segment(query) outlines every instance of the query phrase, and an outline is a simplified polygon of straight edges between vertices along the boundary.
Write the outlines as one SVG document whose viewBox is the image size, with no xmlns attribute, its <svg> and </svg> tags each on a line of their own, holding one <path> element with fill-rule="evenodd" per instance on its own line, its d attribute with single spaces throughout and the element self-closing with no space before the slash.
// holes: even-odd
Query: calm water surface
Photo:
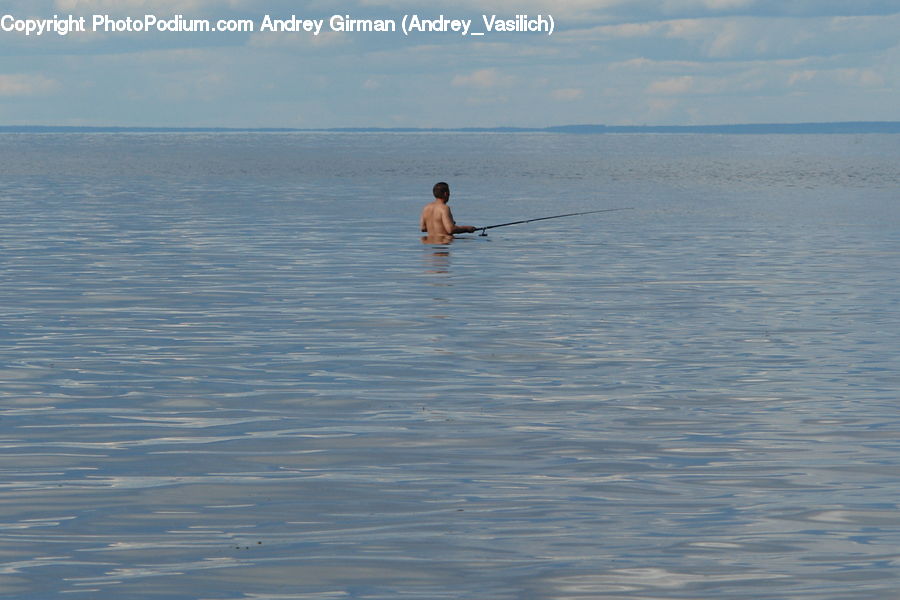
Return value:
<svg viewBox="0 0 900 600">
<path fill-rule="evenodd" d="M 900 136 L 419 135 L 0 135 L 0 596 L 25 599 L 587 599 L 879 599 L 896 597 L 900 588 L 900 343 L 900 201 Z M 437 247 L 420 244 L 416 224 L 433 182 L 449 180 L 458 222 L 479 225 L 581 210 L 630 207 L 634 210 L 504 228 Z"/>
</svg>

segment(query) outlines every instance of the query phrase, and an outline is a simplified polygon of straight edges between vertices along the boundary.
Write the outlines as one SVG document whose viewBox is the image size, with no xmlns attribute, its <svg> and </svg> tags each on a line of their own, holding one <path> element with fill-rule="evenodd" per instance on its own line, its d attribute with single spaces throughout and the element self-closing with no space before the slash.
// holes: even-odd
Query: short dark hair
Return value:
<svg viewBox="0 0 900 600">
<path fill-rule="evenodd" d="M 449 185 L 445 182 L 439 182 L 434 185 L 433 190 L 433 196 L 436 198 L 445 199 L 449 198 L 449 192 L 450 194 Z"/>
</svg>

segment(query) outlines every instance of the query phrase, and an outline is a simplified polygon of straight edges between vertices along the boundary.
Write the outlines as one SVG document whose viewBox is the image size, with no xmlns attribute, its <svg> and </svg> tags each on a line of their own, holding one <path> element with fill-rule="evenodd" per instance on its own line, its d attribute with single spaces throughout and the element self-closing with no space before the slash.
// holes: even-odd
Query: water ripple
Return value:
<svg viewBox="0 0 900 600">
<path fill-rule="evenodd" d="M 0 245 L 0 590 L 22 600 L 56 598 L 525 598 L 886 598 L 898 587 L 897 475 L 900 423 L 896 409 L 899 222 L 893 187 L 899 162 L 894 137 L 819 137 L 497 136 L 95 136 L 3 137 Z M 429 172 L 437 142 L 456 170 L 457 218 L 499 222 L 516 215 L 574 212 L 596 202 L 636 207 L 605 221 L 551 221 L 527 230 L 499 229 L 434 248 L 418 243 L 414 220 L 426 182 L 405 174 Z"/>
</svg>

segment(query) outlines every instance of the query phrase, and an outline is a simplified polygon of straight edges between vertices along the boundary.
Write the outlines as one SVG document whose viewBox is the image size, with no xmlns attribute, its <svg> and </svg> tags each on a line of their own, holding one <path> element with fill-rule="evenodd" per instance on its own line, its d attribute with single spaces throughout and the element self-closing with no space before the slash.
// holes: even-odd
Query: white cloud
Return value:
<svg viewBox="0 0 900 600">
<path fill-rule="evenodd" d="M 631 71 L 635 72 L 642 71 L 678 72 L 695 71 L 711 66 L 709 62 L 693 61 L 667 60 L 655 60 L 644 57 L 638 57 L 622 61 L 609 63 L 610 70 Z"/>
<path fill-rule="evenodd" d="M 713 39 L 709 45 L 708 53 L 710 57 L 717 58 L 726 57 L 730 56 L 740 49 L 743 42 L 741 30 L 737 22 L 730 20 L 723 23 L 721 29 L 714 35 Z"/>
<path fill-rule="evenodd" d="M 703 39 L 708 38 L 721 28 L 720 20 L 716 19 L 677 19 L 658 24 L 665 28 L 664 33 L 665 37 L 677 39 Z"/>
<path fill-rule="evenodd" d="M 670 98 L 652 98 L 647 101 L 647 106 L 648 110 L 646 116 L 651 122 L 656 122 L 668 116 L 678 106 L 678 101 Z"/>
<path fill-rule="evenodd" d="M 749 7 L 754 4 L 755 0 L 704 0 L 704 5 L 711 10 L 726 10 Z"/>
<path fill-rule="evenodd" d="M 857 85 L 865 87 L 883 87 L 886 83 L 885 79 L 882 75 L 871 69 L 848 69 Z"/>
<path fill-rule="evenodd" d="M 485 96 L 469 97 L 464 100 L 465 105 L 470 106 L 486 106 L 507 104 L 510 99 L 506 96 L 501 95 L 499 96 Z"/>
<path fill-rule="evenodd" d="M 554 19 L 571 20 L 607 11 L 616 7 L 626 5 L 634 0 L 571 0 L 551 2 L 544 0 L 494 0 L 487 5 L 483 0 L 459 0 L 453 4 L 453 9 L 459 11 L 477 11 L 485 14 L 512 15 L 526 13 L 534 15 L 539 14 L 552 14 Z M 423 10 L 421 3 L 404 0 L 361 0 L 360 5 L 365 6 L 382 6 L 394 8 L 398 10 L 406 9 L 412 11 Z M 428 9 L 438 12 L 443 9 L 437 7 Z M 447 6 L 444 11 L 450 10 Z"/>
<path fill-rule="evenodd" d="M 32 96 L 48 94 L 56 91 L 59 87 L 59 83 L 52 79 L 39 75 L 17 74 L 0 74 L 0 96 Z"/>
<path fill-rule="evenodd" d="M 811 81 L 816 77 L 817 71 L 813 70 L 802 70 L 791 73 L 788 79 L 788 86 L 795 86 Z"/>
<path fill-rule="evenodd" d="M 511 84 L 514 80 L 513 77 L 501 74 L 496 68 L 487 68 L 477 70 L 465 75 L 458 75 L 454 77 L 451 83 L 454 87 L 493 88 Z"/>
<path fill-rule="evenodd" d="M 250 35 L 247 45 L 256 48 L 280 48 L 284 49 L 293 48 L 319 48 L 349 44 L 352 35 L 323 30 L 317 36 L 310 33 L 282 32 L 257 32 Z"/>
<path fill-rule="evenodd" d="M 846 55 L 853 54 L 862 59 L 861 53 L 885 50 L 898 44 L 896 31 L 900 30 L 900 14 L 872 16 L 785 18 L 750 14 L 631 21 L 560 32 L 556 38 L 572 46 L 583 48 L 583 53 L 594 52 L 599 48 L 618 61 L 637 55 L 652 59 L 721 61 L 774 60 L 793 58 Z M 657 11 L 647 14 L 659 17 L 664 14 Z"/>
<path fill-rule="evenodd" d="M 171 35 L 104 34 L 61 37 L 0 36 L 0 48 L 20 75 L 0 75 L 0 95 L 12 98 L 55 93 L 53 111 L 43 103 L 18 102 L 16 119 L 38 122 L 58 113 L 60 122 L 81 119 L 121 123 L 200 123 L 293 124 L 300 118 L 304 123 L 430 125 L 552 124 L 575 119 L 600 122 L 771 121 L 802 117 L 811 105 L 826 119 L 845 120 L 878 115 L 882 119 L 898 118 L 900 70 L 900 7 L 897 0 L 563 0 L 463 0 L 426 5 L 412 0 L 266 0 L 4 0 L 4 10 L 21 17 L 105 13 L 115 17 L 182 14 L 187 18 L 260 18 L 265 12 L 277 17 L 326 18 L 337 12 L 363 18 L 399 18 L 403 13 L 480 19 L 480 14 L 552 14 L 557 23 L 554 36 L 514 34 L 468 38 L 446 35 L 402 36 L 261 34 Z M 422 96 L 421 90 L 448 83 L 455 87 L 444 101 Z"/>
<path fill-rule="evenodd" d="M 651 95 L 681 95 L 689 93 L 693 90 L 695 80 L 693 76 L 684 76 L 676 77 L 656 81 L 650 84 L 647 89 L 647 93 Z"/>
<path fill-rule="evenodd" d="M 553 91 L 551 95 L 555 100 L 564 101 L 573 101 L 581 99 L 584 95 L 584 90 L 580 88 L 561 88 Z"/>
<path fill-rule="evenodd" d="M 788 78 L 788 86 L 794 88 L 802 88 L 811 86 L 818 87 L 831 87 L 838 86 L 848 88 L 879 88 L 884 86 L 886 82 L 885 77 L 874 69 L 868 68 L 839 68 L 835 69 L 812 69 L 793 71 Z"/>
<path fill-rule="evenodd" d="M 606 25 L 578 32 L 575 35 L 582 38 L 591 36 L 595 36 L 611 38 L 631 38 L 648 37 L 657 35 L 664 29 L 665 25 L 660 22 L 653 22 L 649 23 L 628 23 L 613 25 Z"/>
<path fill-rule="evenodd" d="M 251 3 L 247 0 L 227 0 L 223 2 L 216 2 L 212 0 L 55 0 L 56 10 L 80 14 L 104 13 L 119 14 L 125 14 L 136 17 L 140 15 L 136 12 L 159 15 L 171 13 L 185 14 L 192 12 L 199 12 L 205 9 L 223 9 L 244 7 Z"/>
</svg>

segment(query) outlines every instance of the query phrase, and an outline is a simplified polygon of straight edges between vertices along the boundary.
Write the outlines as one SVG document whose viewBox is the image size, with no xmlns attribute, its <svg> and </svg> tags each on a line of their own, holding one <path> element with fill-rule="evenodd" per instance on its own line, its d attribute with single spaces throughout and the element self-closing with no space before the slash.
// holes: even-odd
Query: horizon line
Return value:
<svg viewBox="0 0 900 600">
<path fill-rule="evenodd" d="M 40 125 L 0 125 L 0 133 L 493 133 L 558 133 L 581 134 L 622 133 L 732 133 L 737 134 L 790 133 L 900 133 L 900 121 L 836 121 L 827 122 L 744 123 L 740 124 L 690 125 L 627 125 L 577 124 L 534 127 L 501 126 L 489 127 L 341 127 L 319 128 L 273 127 L 118 126 Z"/>
</svg>

